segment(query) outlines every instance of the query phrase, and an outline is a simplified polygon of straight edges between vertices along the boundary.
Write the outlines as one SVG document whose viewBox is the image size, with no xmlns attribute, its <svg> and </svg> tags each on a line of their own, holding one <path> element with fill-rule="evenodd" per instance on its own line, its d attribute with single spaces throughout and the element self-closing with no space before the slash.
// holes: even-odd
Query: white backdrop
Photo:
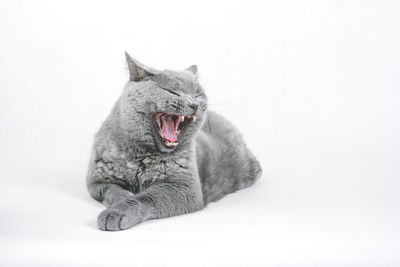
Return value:
<svg viewBox="0 0 400 267">
<path fill-rule="evenodd" d="M 276 266 L 400 266 L 400 173 L 399 169 L 400 155 L 400 64 L 399 1 L 125 1 L 2 1 L 0 6 L 0 266 L 7 266 L 206 266 L 250 266 L 270 264 Z M 198 64 L 202 84 L 210 98 L 210 108 L 221 113 L 237 125 L 263 166 L 264 174 L 255 186 L 229 196 L 194 214 L 145 223 L 127 231 L 113 233 L 96 230 L 96 217 L 104 208 L 88 196 L 85 185 L 86 170 L 93 135 L 109 112 L 128 77 L 123 54 L 125 50 L 140 61 L 155 68 L 183 69 L 193 64 Z"/>
</svg>

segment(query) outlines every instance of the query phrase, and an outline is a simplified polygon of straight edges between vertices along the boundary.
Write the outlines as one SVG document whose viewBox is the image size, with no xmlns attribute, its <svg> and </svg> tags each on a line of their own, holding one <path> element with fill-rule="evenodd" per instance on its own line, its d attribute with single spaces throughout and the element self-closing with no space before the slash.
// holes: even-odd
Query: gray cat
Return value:
<svg viewBox="0 0 400 267">
<path fill-rule="evenodd" d="M 159 71 L 145 66 L 126 54 L 130 78 L 110 114 L 96 134 L 87 179 L 88 191 L 93 198 L 103 203 L 108 208 L 99 215 L 97 222 L 99 229 L 109 231 L 123 230 L 150 219 L 163 218 L 193 212 L 204 208 L 207 203 L 215 201 L 232 192 L 250 186 L 261 176 L 261 168 L 259 163 L 247 148 L 241 136 L 235 127 L 221 116 L 213 112 L 207 110 L 207 98 L 197 79 L 197 67 L 194 65 L 181 72 L 167 70 Z"/>
</svg>

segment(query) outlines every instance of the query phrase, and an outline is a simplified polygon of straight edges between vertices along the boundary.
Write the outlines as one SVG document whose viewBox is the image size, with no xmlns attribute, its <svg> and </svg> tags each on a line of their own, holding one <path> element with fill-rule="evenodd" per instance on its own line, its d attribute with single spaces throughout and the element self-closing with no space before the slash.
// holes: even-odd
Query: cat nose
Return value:
<svg viewBox="0 0 400 267">
<path fill-rule="evenodd" d="M 195 112 L 197 112 L 198 106 L 198 104 L 195 104 L 193 103 L 189 105 L 194 111 Z"/>
</svg>

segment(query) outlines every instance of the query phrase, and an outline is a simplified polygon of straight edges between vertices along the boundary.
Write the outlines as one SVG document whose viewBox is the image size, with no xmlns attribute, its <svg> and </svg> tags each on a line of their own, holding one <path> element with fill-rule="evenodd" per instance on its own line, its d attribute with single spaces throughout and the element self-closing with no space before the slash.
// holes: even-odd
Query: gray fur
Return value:
<svg viewBox="0 0 400 267">
<path fill-rule="evenodd" d="M 126 85 L 121 96 L 117 101 L 111 113 L 102 125 L 95 137 L 87 179 L 89 193 L 95 199 L 102 202 L 107 208 L 98 217 L 98 229 L 111 231 L 126 229 L 146 220 L 173 216 L 192 212 L 202 209 L 207 203 L 217 200 L 230 193 L 253 184 L 261 174 L 261 167 L 253 155 L 246 147 L 242 138 L 234 126 L 218 114 L 207 110 L 207 98 L 197 80 L 197 67 L 194 65 L 181 72 L 167 70 L 159 71 L 149 68 L 133 59 L 126 53 L 130 76 L 130 80 Z M 153 114 L 157 112 L 168 112 L 188 116 L 196 112 L 196 122 L 191 121 L 179 137 L 179 145 L 173 148 L 165 148 L 154 126 Z"/>
</svg>

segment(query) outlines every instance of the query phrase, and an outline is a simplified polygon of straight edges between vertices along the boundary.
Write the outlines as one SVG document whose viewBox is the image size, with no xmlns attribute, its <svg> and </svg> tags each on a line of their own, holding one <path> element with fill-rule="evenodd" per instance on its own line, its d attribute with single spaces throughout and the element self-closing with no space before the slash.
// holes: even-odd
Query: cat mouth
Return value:
<svg viewBox="0 0 400 267">
<path fill-rule="evenodd" d="M 163 140 L 166 147 L 172 148 L 178 145 L 178 138 L 181 133 L 186 125 L 191 121 L 196 122 L 196 115 L 194 114 L 189 116 L 172 114 L 164 112 L 154 113 L 154 119 L 156 128 L 158 133 Z"/>
</svg>

